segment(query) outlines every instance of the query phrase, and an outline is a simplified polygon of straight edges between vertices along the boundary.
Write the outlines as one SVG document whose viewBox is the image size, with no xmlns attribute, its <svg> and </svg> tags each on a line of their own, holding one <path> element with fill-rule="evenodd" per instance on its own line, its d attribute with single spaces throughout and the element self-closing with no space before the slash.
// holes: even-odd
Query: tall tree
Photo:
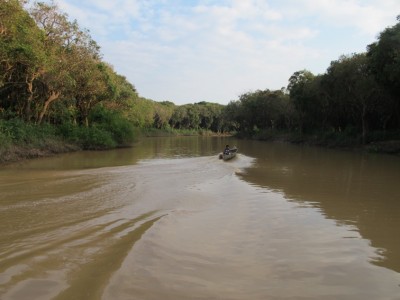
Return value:
<svg viewBox="0 0 400 300">
<path fill-rule="evenodd" d="M 101 98 L 106 92 L 106 83 L 107 81 L 106 68 L 101 62 L 99 48 L 95 41 L 91 37 L 87 30 L 81 30 L 76 21 L 70 22 L 67 14 L 60 12 L 58 7 L 52 2 L 49 4 L 39 2 L 31 9 L 31 13 L 39 27 L 42 29 L 45 35 L 45 45 L 47 54 L 49 61 L 46 71 L 42 79 L 43 89 L 43 94 L 42 109 L 37 122 L 41 122 L 50 104 L 56 100 L 61 99 L 61 95 L 76 98 L 76 106 L 80 116 L 81 123 L 88 125 L 88 115 L 91 109 Z"/>
<path fill-rule="evenodd" d="M 62 96 L 67 96 L 68 92 L 72 87 L 72 79 L 70 71 L 73 63 L 73 59 L 68 48 L 72 41 L 74 34 L 77 30 L 77 24 L 69 22 L 66 14 L 60 12 L 58 7 L 52 2 L 49 4 L 39 2 L 34 4 L 30 11 L 37 25 L 42 31 L 44 35 L 44 46 L 47 57 L 47 64 L 40 81 L 41 87 L 39 100 L 40 112 L 37 119 L 37 123 L 41 123 L 50 106 L 53 102 L 62 98 Z"/>
<path fill-rule="evenodd" d="M 11 108 L 28 121 L 32 118 L 32 106 L 35 99 L 35 81 L 43 74 L 47 58 L 43 45 L 44 36 L 28 13 L 22 8 L 22 1 L 11 0 L 9 1 L 2 1 L 0 8 L 0 65 L 2 77 L 0 81 L 2 85 L 1 89 L 2 101 L 1 105 L 6 109 Z"/>
<path fill-rule="evenodd" d="M 333 61 L 328 69 L 327 75 L 331 77 L 332 89 L 335 95 L 330 98 L 334 101 L 332 105 L 344 107 L 342 114 L 347 115 L 346 126 L 355 126 L 360 129 L 363 143 L 365 143 L 369 125 L 369 117 L 375 109 L 377 104 L 377 96 L 379 93 L 379 89 L 374 78 L 368 70 L 368 59 L 364 53 L 360 54 L 355 54 L 348 56 L 343 56 L 337 61 Z"/>
<path fill-rule="evenodd" d="M 397 24 L 382 31 L 379 36 L 377 42 L 370 44 L 367 48 L 367 55 L 369 58 L 369 65 L 378 83 L 382 85 L 390 94 L 392 98 L 392 101 L 385 102 L 390 106 L 390 110 L 395 113 L 397 121 L 395 127 L 400 128 L 400 14 L 397 18 Z"/>
<path fill-rule="evenodd" d="M 315 79 L 315 75 L 307 70 L 302 70 L 294 73 L 289 79 L 288 89 L 290 93 L 290 98 L 292 99 L 295 109 L 297 113 L 299 128 L 301 133 L 307 128 L 308 122 L 310 119 L 308 115 L 314 105 L 315 107 L 315 98 L 311 88 L 313 80 Z"/>
<path fill-rule="evenodd" d="M 400 99 L 400 80 L 399 82 L 400 74 L 400 14 L 397 18 L 398 22 L 395 26 L 389 27 L 382 32 L 380 34 L 377 42 L 370 44 L 367 49 L 367 54 L 370 59 L 370 66 L 378 81 L 391 91 L 396 97 Z"/>
</svg>

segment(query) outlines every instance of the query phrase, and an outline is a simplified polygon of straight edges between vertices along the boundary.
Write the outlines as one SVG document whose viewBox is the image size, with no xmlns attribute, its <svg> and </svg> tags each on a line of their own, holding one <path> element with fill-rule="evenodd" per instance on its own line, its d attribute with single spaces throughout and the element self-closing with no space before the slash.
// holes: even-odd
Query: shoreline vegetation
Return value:
<svg viewBox="0 0 400 300">
<path fill-rule="evenodd" d="M 130 146 L 139 138 L 147 136 L 200 135 L 216 135 L 231 133 L 238 138 L 286 142 L 342 149 L 356 149 L 370 152 L 400 154 L 400 23 L 400 15 L 396 24 L 381 31 L 376 41 L 366 47 L 366 52 L 344 55 L 333 61 L 324 73 L 316 75 L 305 69 L 294 72 L 288 80 L 288 85 L 278 90 L 259 90 L 247 92 L 225 105 L 203 101 L 192 104 L 176 105 L 170 101 L 159 102 L 140 96 L 134 85 L 113 69 L 112 65 L 104 61 L 99 47 L 90 35 L 89 30 L 80 28 L 76 20 L 72 21 L 53 3 L 34 2 L 31 6 L 27 1 L 9 0 L 0 4 L 0 164 L 24 159 L 82 150 L 103 150 Z"/>
<path fill-rule="evenodd" d="M 319 135 L 306 135 L 300 136 L 296 134 L 273 131 L 267 131 L 255 133 L 217 133 L 205 130 L 185 130 L 144 128 L 134 128 L 129 132 L 130 138 L 124 141 L 120 140 L 113 140 L 113 135 L 112 131 L 83 128 L 77 128 L 69 132 L 69 136 L 64 132 L 56 130 L 49 125 L 30 125 L 18 120 L 8 127 L 8 139 L 4 134 L 5 130 L 4 122 L 0 122 L 0 166 L 35 158 L 46 157 L 69 152 L 92 150 L 102 151 L 125 147 L 130 147 L 138 140 L 142 138 L 155 137 L 190 136 L 233 136 L 240 139 L 249 139 L 272 142 L 281 142 L 323 147 L 351 151 L 355 150 L 370 153 L 375 153 L 396 155 L 400 155 L 400 139 L 374 142 L 365 145 L 359 142 L 359 138 L 346 136 L 345 134 L 341 134 L 333 136 Z"/>
<path fill-rule="evenodd" d="M 181 136 L 228 136 L 231 134 L 223 133 L 216 133 L 209 130 L 183 130 L 167 129 L 145 128 L 138 128 L 130 127 L 125 133 L 123 138 L 116 132 L 116 128 L 91 128 L 72 126 L 68 128 L 62 127 L 55 127 L 47 124 L 41 125 L 28 124 L 20 120 L 17 119 L 7 122 L 0 120 L 0 165 L 12 163 L 34 158 L 46 157 L 59 154 L 70 152 L 90 150 L 104 151 L 118 148 L 131 147 L 139 138 L 156 137 Z"/>
<path fill-rule="evenodd" d="M 236 135 L 237 138 L 248 139 L 252 139 L 261 141 L 278 142 L 284 142 L 288 143 L 312 146 L 351 151 L 362 151 L 368 153 L 386 154 L 395 155 L 400 155 L 400 140 L 397 135 L 394 135 L 392 140 L 383 133 L 377 133 L 375 134 L 387 138 L 378 139 L 369 143 L 362 143 L 360 136 L 353 136 L 346 133 L 328 133 L 324 132 L 311 134 L 301 134 L 290 132 L 280 132 L 272 130 L 265 131 L 254 133 L 254 132 L 246 134 L 241 132 Z"/>
</svg>

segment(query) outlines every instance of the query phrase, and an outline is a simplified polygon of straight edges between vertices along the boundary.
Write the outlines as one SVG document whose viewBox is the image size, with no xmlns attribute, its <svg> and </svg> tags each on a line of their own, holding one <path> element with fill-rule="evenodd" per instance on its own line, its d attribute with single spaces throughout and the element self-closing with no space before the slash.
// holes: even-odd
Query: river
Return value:
<svg viewBox="0 0 400 300">
<path fill-rule="evenodd" d="M 132 148 L 101 152 L 79 152 L 32 160 L 0 167 L 0 300 L 41 299 L 132 299 L 136 300 L 239 299 L 400 299 L 400 158 L 395 156 L 367 154 L 277 143 L 237 140 L 231 138 L 177 137 L 173 138 L 144 138 Z M 218 159 L 218 154 L 227 143 L 238 146 L 240 152 L 234 159 L 225 162 Z"/>
</svg>

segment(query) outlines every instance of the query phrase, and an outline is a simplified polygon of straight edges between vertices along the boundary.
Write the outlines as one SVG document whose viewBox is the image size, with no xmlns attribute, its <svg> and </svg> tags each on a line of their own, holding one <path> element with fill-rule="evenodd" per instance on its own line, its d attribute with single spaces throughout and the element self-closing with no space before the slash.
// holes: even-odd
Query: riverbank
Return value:
<svg viewBox="0 0 400 300">
<path fill-rule="evenodd" d="M 0 138 L 0 165 L 36 158 L 45 157 L 69 152 L 89 150 L 105 150 L 123 147 L 129 147 L 137 140 L 144 137 L 190 136 L 231 136 L 231 134 L 225 133 L 216 133 L 205 130 L 191 130 L 157 129 L 152 128 L 140 129 L 136 128 L 129 139 L 130 143 L 119 143 L 112 140 L 107 136 L 107 132 L 98 129 L 80 128 L 70 128 L 61 134 L 50 130 L 48 126 L 20 130 L 16 130 L 11 134 L 9 130 L 9 137 L 5 136 L 4 131 Z M 302 144 L 330 148 L 364 151 L 371 153 L 380 153 L 385 154 L 400 155 L 400 139 L 371 142 L 365 145 L 360 144 L 357 139 L 352 139 L 343 136 L 327 137 L 323 137 L 316 135 L 304 135 L 300 136 L 292 133 L 287 133 L 266 132 L 251 135 L 247 134 L 235 134 L 236 137 L 244 139 L 251 139 L 263 141 L 276 141 L 297 144 Z"/>
<path fill-rule="evenodd" d="M 248 133 L 240 133 L 235 136 L 244 139 L 250 139 L 262 141 L 276 141 L 297 144 L 301 144 L 320 147 L 338 149 L 353 151 L 364 151 L 370 153 L 378 153 L 385 154 L 400 155 L 400 139 L 397 133 L 392 134 L 385 137 L 381 134 L 376 137 L 370 137 L 369 142 L 363 144 L 360 137 L 347 134 L 348 133 L 331 133 L 309 134 L 300 134 L 292 132 L 281 132 L 268 130 L 270 131 L 264 131 Z"/>
<path fill-rule="evenodd" d="M 29 145 L 9 145 L 6 149 L 2 148 L 0 151 L 0 165 L 3 164 L 11 163 L 35 158 L 46 157 L 58 154 L 76 151 L 80 151 L 83 149 L 77 145 L 61 142 L 49 142 L 51 143 L 46 143 L 41 147 Z"/>
<path fill-rule="evenodd" d="M 132 146 L 134 142 L 143 137 L 193 136 L 228 136 L 231 134 L 223 133 L 217 133 L 207 130 L 181 130 L 171 129 L 137 128 L 131 133 L 131 137 L 123 143 L 114 142 L 111 138 L 107 136 L 107 131 L 102 131 L 98 129 L 68 127 L 59 133 L 51 130 L 46 126 L 21 127 L 21 123 L 7 131 L 8 134 L 4 134 L 6 131 L 0 132 L 0 165 L 36 158 L 45 157 L 69 152 L 89 150 L 108 150 L 123 147 L 128 147 Z"/>
<path fill-rule="evenodd" d="M 95 124 L 89 127 L 83 126 L 79 126 L 69 123 L 63 124 L 56 126 L 49 124 L 38 125 L 25 122 L 19 119 L 13 119 L 9 120 L 0 120 L 0 164 L 15 162 L 26 159 L 48 156 L 68 152 L 84 150 L 104 150 L 129 146 L 135 141 L 136 136 L 134 127 L 128 124 L 120 122 L 117 126 L 113 124 Z"/>
</svg>

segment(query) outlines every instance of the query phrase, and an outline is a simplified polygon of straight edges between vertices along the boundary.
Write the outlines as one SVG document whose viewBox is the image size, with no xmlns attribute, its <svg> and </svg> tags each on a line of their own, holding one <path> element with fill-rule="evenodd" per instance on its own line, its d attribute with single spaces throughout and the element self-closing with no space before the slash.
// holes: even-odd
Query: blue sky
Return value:
<svg viewBox="0 0 400 300">
<path fill-rule="evenodd" d="M 185 0 L 55 0 L 61 10 L 69 15 L 71 20 L 76 19 L 81 27 L 90 30 L 93 39 L 100 45 L 104 60 L 112 65 L 117 73 L 125 76 L 136 88 L 141 96 L 158 101 L 171 101 L 178 105 L 206 101 L 224 104 L 237 99 L 241 94 L 259 89 L 279 89 L 287 86 L 289 77 L 297 70 L 307 69 L 316 74 L 324 73 L 332 60 L 338 60 L 340 55 L 364 52 L 367 45 L 377 40 L 378 34 L 387 27 L 396 24 L 396 16 L 400 14 L 400 0 Z"/>
</svg>

